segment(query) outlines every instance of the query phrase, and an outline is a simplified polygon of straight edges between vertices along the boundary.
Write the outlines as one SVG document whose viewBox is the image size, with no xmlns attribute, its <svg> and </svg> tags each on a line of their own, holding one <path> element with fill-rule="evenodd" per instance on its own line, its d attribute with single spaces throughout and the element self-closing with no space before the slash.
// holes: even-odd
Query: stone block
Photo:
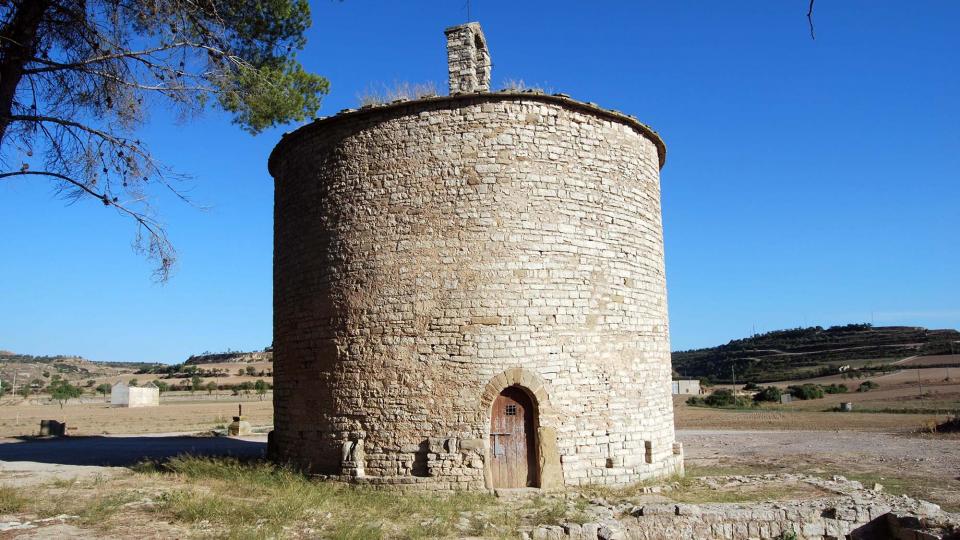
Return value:
<svg viewBox="0 0 960 540">
<path fill-rule="evenodd" d="M 559 451 L 557 445 L 557 434 L 555 428 L 548 426 L 539 427 L 537 441 L 539 446 L 538 451 L 540 470 L 540 487 L 545 490 L 561 489 L 564 485 L 563 472 L 561 464 Z"/>
<path fill-rule="evenodd" d="M 477 452 L 482 453 L 484 449 L 484 444 L 485 444 L 483 439 L 461 439 L 459 445 L 459 451 L 462 453 L 466 453 Z"/>
<path fill-rule="evenodd" d="M 253 432 L 250 423 L 240 417 L 233 417 L 233 421 L 227 427 L 227 432 L 229 436 L 244 436 L 249 435 Z"/>
</svg>

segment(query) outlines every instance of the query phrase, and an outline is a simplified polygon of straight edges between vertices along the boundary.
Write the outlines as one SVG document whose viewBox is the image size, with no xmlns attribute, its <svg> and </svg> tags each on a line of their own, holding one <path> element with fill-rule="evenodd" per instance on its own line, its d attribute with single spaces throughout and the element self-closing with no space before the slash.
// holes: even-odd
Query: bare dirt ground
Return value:
<svg viewBox="0 0 960 540">
<path fill-rule="evenodd" d="M 7 401 L 0 405 L 0 438 L 38 434 L 40 420 L 49 419 L 66 422 L 73 435 L 133 434 L 196 431 L 206 431 L 229 424 L 232 416 L 237 414 L 239 404 L 243 405 L 243 414 L 253 426 L 267 426 L 273 424 L 273 412 L 272 401 L 269 396 L 261 401 L 256 397 L 224 396 L 219 400 L 209 400 L 202 396 L 195 400 L 162 400 L 159 407 L 129 408 L 115 408 L 106 403 L 82 403 L 68 402 L 62 409 L 56 404 L 23 404 L 19 401 Z"/>
<path fill-rule="evenodd" d="M 881 483 L 887 490 L 897 494 L 906 493 L 940 504 L 949 511 L 960 511 L 960 437 L 954 435 L 922 436 L 899 433 L 875 433 L 808 431 L 677 430 L 678 437 L 683 443 L 687 468 L 696 475 L 715 470 L 719 474 L 735 472 L 748 473 L 799 472 L 826 476 L 836 474 L 859 480 L 871 486 L 873 482 Z"/>
<path fill-rule="evenodd" d="M 242 440 L 183 436 L 78 438 L 43 441 L 9 441 L 0 447 L 0 538 L 92 538 L 277 537 L 306 538 L 515 537 L 519 525 L 592 520 L 587 500 L 599 497 L 640 504 L 647 502 L 744 502 L 806 499 L 830 495 L 800 481 L 720 489 L 696 477 L 737 474 L 798 473 L 826 476 L 841 474 L 871 486 L 878 481 L 891 494 L 909 494 L 938 503 L 948 510 L 960 509 L 960 439 L 919 438 L 893 434 L 837 433 L 791 431 L 767 432 L 708 430 L 682 430 L 677 433 L 685 449 L 689 477 L 663 493 L 647 495 L 640 491 L 601 489 L 575 496 L 539 497 L 528 500 L 499 500 L 485 494 L 408 494 L 401 498 L 386 492 L 311 480 L 263 465 L 246 466 L 227 462 L 183 461 L 166 470 L 85 465 L 85 455 L 113 456 L 113 465 L 166 457 L 180 449 L 208 455 L 256 455 L 264 449 L 263 437 Z"/>
</svg>

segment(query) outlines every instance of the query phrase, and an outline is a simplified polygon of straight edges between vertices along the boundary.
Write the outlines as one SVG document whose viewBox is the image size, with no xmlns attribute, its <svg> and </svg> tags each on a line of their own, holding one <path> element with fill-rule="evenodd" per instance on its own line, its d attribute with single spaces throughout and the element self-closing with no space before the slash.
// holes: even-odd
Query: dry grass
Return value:
<svg viewBox="0 0 960 540">
<path fill-rule="evenodd" d="M 515 538 L 519 526 L 592 521 L 588 500 L 599 496 L 612 502 L 657 498 L 686 503 L 745 502 L 806 498 L 824 494 L 807 484 L 786 485 L 733 485 L 714 489 L 696 478 L 703 476 L 771 472 L 754 467 L 690 467 L 686 478 L 675 477 L 666 481 L 674 488 L 661 495 L 643 495 L 635 488 L 582 490 L 576 502 L 553 496 L 504 501 L 482 493 L 435 494 L 381 490 L 313 480 L 287 469 L 260 462 L 242 462 L 230 459 L 180 457 L 161 465 L 150 463 L 137 467 L 137 473 L 119 480 L 59 481 L 28 489 L 0 488 L 0 514 L 25 514 L 29 519 L 65 514 L 78 517 L 70 522 L 84 529 L 126 537 L 148 528 L 154 537 L 255 538 L 409 539 L 478 536 L 486 538 Z M 881 479 L 891 492 L 913 492 L 919 486 L 901 485 L 889 479 Z"/>
<path fill-rule="evenodd" d="M 55 482 L 45 489 L 36 487 L 18 488 L 7 486 L 0 487 L 0 513 L 5 515 L 26 514 L 41 519 L 64 515 L 71 516 L 72 523 L 101 531 L 107 531 L 120 524 L 114 520 L 122 512 L 128 509 L 128 504 L 140 498 L 141 494 L 134 490 L 114 490 L 102 489 L 91 483 L 65 482 Z"/>
<path fill-rule="evenodd" d="M 691 482 L 680 489 L 671 492 L 667 495 L 673 502 L 693 504 L 720 503 L 740 503 L 807 499 L 827 495 L 829 494 L 808 484 L 766 484 L 746 486 L 735 489 L 716 489 L 698 482 Z"/>
<path fill-rule="evenodd" d="M 492 496 L 484 493 L 461 493 L 449 494 L 407 493 L 351 486 L 338 483 L 313 481 L 295 472 L 262 462 L 246 463 L 228 459 L 177 458 L 158 468 L 142 467 L 141 474 L 155 480 L 172 481 L 180 487 L 164 494 L 158 501 L 155 511 L 160 517 L 182 523 L 194 528 L 211 527 L 227 538 L 260 538 L 297 535 L 328 538 L 431 538 L 461 536 L 467 532 L 497 537 L 512 536 L 524 516 L 556 521 L 567 519 L 567 508 L 553 500 L 537 499 L 520 504 L 504 505 Z"/>
<path fill-rule="evenodd" d="M 879 388 L 866 392 L 854 391 L 861 380 L 844 380 L 836 376 L 813 380 L 823 385 L 831 382 L 846 384 L 852 391 L 840 394 L 826 394 L 823 399 L 795 400 L 789 404 L 765 404 L 760 407 L 732 410 L 713 409 L 686 406 L 685 396 L 674 396 L 676 426 L 681 429 L 786 430 L 818 430 L 911 432 L 929 424 L 943 422 L 951 412 L 960 410 L 960 379 L 944 381 L 944 369 L 933 368 L 919 370 L 913 369 L 869 378 L 879 384 Z M 854 414 L 831 412 L 844 402 L 853 402 Z M 785 387 L 791 381 L 773 384 Z"/>
<path fill-rule="evenodd" d="M 389 103 L 400 100 L 406 101 L 409 100 L 421 99 L 438 95 L 435 83 L 431 80 L 424 83 L 411 83 L 404 81 L 402 82 L 396 82 L 391 86 L 383 85 L 378 89 L 370 86 L 360 94 L 357 97 L 360 106 L 380 105 Z"/>
<path fill-rule="evenodd" d="M 501 91 L 517 92 L 528 91 L 543 93 L 553 93 L 552 88 L 550 88 L 545 85 L 529 85 L 522 79 L 505 79 L 502 84 L 500 90 Z"/>
<path fill-rule="evenodd" d="M 15 488 L 7 486 L 0 486 L 0 514 L 11 514 L 20 512 L 26 507 L 28 500 L 20 494 L 20 491 Z"/>
<path fill-rule="evenodd" d="M 939 422 L 947 418 L 947 414 L 852 413 L 826 412 L 821 409 L 831 406 L 824 400 L 812 400 L 819 403 L 820 411 L 783 408 L 731 409 L 715 409 L 700 407 L 691 407 L 681 402 L 675 404 L 675 421 L 677 429 L 742 430 L 779 430 L 815 431 L 914 432 L 932 420 Z"/>
</svg>

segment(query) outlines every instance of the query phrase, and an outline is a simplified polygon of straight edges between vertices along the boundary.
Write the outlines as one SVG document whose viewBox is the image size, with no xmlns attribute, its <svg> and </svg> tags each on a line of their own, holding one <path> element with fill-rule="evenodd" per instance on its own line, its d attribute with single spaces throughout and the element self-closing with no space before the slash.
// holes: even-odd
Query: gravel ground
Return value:
<svg viewBox="0 0 960 540">
<path fill-rule="evenodd" d="M 784 470 L 816 474 L 840 474 L 885 482 L 914 495 L 930 499 L 954 511 L 960 508 L 960 437 L 947 435 L 921 436 L 898 433 L 876 433 L 832 431 L 744 431 L 722 430 L 677 430 L 677 437 L 684 445 L 685 461 L 688 467 Z"/>
</svg>

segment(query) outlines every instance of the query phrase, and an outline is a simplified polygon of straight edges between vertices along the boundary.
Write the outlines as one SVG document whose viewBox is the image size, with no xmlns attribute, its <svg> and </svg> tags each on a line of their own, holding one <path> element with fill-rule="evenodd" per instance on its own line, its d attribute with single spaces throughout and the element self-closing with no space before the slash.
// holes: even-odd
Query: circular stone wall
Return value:
<svg viewBox="0 0 960 540">
<path fill-rule="evenodd" d="M 534 403 L 532 483 L 545 487 L 599 483 L 622 484 L 682 470 L 682 455 L 674 436 L 659 180 L 663 143 L 648 129 L 630 118 L 566 99 L 522 95 L 482 94 L 425 100 L 355 112 L 315 122 L 284 138 L 271 157 L 270 168 L 275 180 L 274 327 L 275 426 L 271 442 L 272 455 L 320 474 L 380 483 L 421 483 L 437 489 L 480 489 L 491 486 L 491 465 L 502 453 L 491 434 L 491 405 L 505 387 L 520 386 Z"/>
</svg>

